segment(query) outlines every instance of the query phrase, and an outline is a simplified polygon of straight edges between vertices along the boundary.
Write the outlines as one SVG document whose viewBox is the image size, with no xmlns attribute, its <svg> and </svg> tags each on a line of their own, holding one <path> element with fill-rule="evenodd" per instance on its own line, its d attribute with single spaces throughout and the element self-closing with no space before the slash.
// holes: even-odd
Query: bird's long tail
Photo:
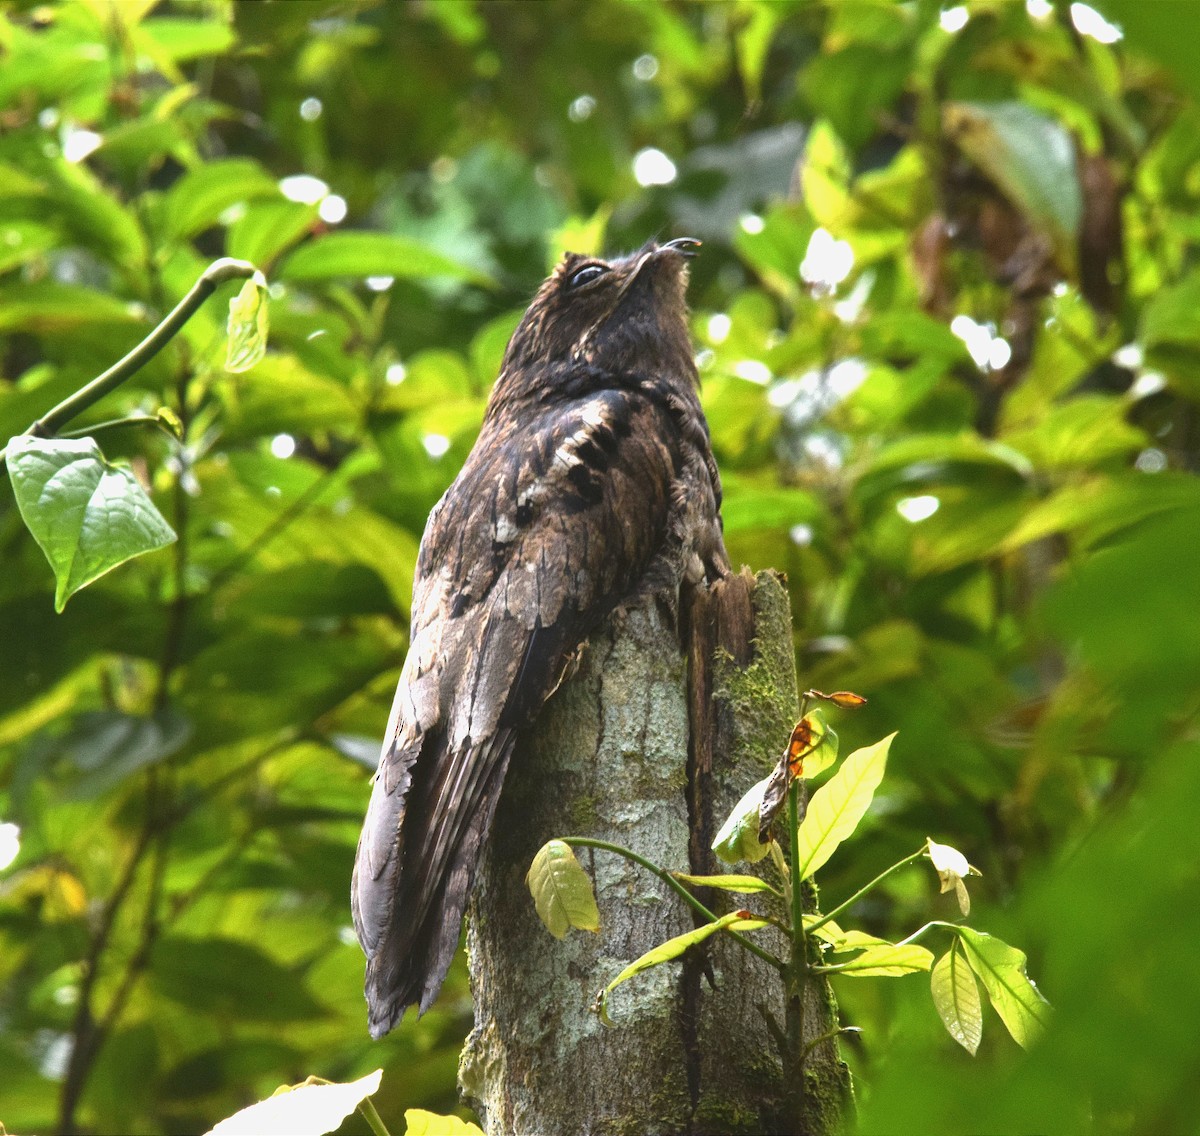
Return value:
<svg viewBox="0 0 1200 1136">
<path fill-rule="evenodd" d="M 482 744 L 447 753 L 442 734 L 426 734 L 416 754 L 390 754 L 381 765 L 359 844 L 352 886 L 352 904 L 356 930 L 368 958 L 365 987 L 371 1036 L 379 1038 L 395 1027 L 414 1003 L 423 1014 L 437 997 L 457 947 L 463 915 L 472 886 L 482 844 L 488 836 L 513 747 L 513 730 L 505 728 Z"/>
</svg>

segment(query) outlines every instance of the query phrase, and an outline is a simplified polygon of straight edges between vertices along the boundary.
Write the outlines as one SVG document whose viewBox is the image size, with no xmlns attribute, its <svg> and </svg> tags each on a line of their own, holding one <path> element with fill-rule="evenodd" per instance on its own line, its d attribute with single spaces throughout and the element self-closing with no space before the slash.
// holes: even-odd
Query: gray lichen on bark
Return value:
<svg viewBox="0 0 1200 1136">
<path fill-rule="evenodd" d="M 708 849 L 712 831 L 750 785 L 765 775 L 788 736 L 797 705 L 787 594 L 776 576 L 763 573 L 756 579 L 745 573 L 684 601 L 679 630 L 652 599 L 614 617 L 590 642 L 579 672 L 554 696 L 515 755 L 471 905 L 468 944 L 477 1023 L 461 1058 L 460 1085 L 492 1136 L 538 1136 L 562 1133 L 723 1133 L 783 1131 L 790 1100 L 781 1065 L 757 1006 L 784 1020 L 784 991 L 777 972 L 720 935 L 706 949 L 638 976 L 614 992 L 609 1005 L 615 1028 L 605 1027 L 591 1010 L 597 991 L 639 954 L 695 925 L 689 909 L 651 874 L 612 854 L 581 849 L 579 857 L 594 879 L 602 922 L 599 935 L 575 932 L 558 942 L 540 925 L 523 879 L 536 851 L 549 838 L 577 834 L 622 844 L 666 868 L 715 871 Z M 824 1134 L 836 1130 L 848 1085 L 834 1043 L 822 1043 L 808 1062 L 803 1131 Z M 814 1039 L 834 1028 L 835 1008 L 823 983 L 806 998 L 805 1036 Z M 731 907 L 719 892 L 704 899 L 721 912 Z"/>
</svg>

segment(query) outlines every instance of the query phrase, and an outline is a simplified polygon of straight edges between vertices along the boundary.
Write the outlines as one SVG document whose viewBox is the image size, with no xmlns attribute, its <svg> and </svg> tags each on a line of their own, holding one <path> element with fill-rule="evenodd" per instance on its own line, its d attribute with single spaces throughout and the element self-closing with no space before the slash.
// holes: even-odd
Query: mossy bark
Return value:
<svg viewBox="0 0 1200 1136">
<path fill-rule="evenodd" d="M 609 1004 L 615 1028 L 605 1027 L 591 1010 L 597 991 L 639 954 L 695 925 L 689 908 L 649 873 L 610 853 L 579 850 L 595 883 L 602 924 L 598 936 L 574 931 L 560 942 L 548 935 L 535 913 L 523 878 L 536 851 L 547 839 L 574 834 L 623 844 L 664 867 L 702 873 L 717 870 L 708 848 L 714 830 L 749 786 L 766 775 L 789 736 L 798 705 L 787 594 L 776 576 L 742 574 L 684 599 L 678 622 L 649 600 L 614 617 L 590 642 L 579 671 L 552 699 L 514 757 L 472 902 L 468 943 L 477 1021 L 460 1064 L 460 1086 L 491 1136 L 549 1136 L 562 1133 L 696 1134 L 793 1132 L 824 1136 L 839 1129 L 849 1081 L 833 1041 L 814 1046 L 805 1071 L 804 1109 L 799 1114 L 761 1012 L 784 1020 L 784 988 L 776 971 L 721 935 L 679 960 L 641 974 L 614 993 Z M 804 1035 L 813 1040 L 835 1029 L 836 1008 L 825 984 L 813 984 L 806 999 Z M 730 909 L 730 897 L 718 892 L 702 897 L 717 912 Z M 771 946 L 786 958 L 781 936 Z"/>
</svg>

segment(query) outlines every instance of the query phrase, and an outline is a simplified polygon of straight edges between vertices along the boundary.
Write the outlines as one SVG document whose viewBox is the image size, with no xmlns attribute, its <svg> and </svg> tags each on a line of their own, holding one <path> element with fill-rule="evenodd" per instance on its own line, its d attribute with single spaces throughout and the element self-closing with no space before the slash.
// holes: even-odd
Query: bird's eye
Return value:
<svg viewBox="0 0 1200 1136">
<path fill-rule="evenodd" d="M 572 274 L 568 282 L 569 287 L 573 289 L 579 288 L 594 281 L 609 271 L 607 267 L 599 264 L 589 264 L 579 269 Z"/>
</svg>

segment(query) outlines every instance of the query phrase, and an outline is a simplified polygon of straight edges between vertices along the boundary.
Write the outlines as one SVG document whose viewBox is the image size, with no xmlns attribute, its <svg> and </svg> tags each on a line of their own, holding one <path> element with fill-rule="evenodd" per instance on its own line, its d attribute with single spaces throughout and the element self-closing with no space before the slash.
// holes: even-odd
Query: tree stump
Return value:
<svg viewBox="0 0 1200 1136">
<path fill-rule="evenodd" d="M 561 1136 L 565 1134 L 700 1134 L 796 1132 L 824 1136 L 839 1129 L 850 1081 L 833 1040 L 815 1045 L 806 1067 L 803 1113 L 797 1123 L 794 1086 L 788 1084 L 759 1006 L 784 1020 L 784 988 L 775 970 L 720 934 L 678 960 L 640 974 L 612 994 L 608 1028 L 592 1010 L 597 993 L 628 963 L 665 939 L 694 927 L 692 911 L 654 876 L 614 854 L 580 848 L 579 858 L 594 880 L 601 919 L 599 935 L 576 931 L 557 942 L 540 923 L 523 880 L 540 845 L 557 836 L 586 836 L 622 844 L 664 867 L 696 873 L 719 872 L 709 848 L 713 834 L 745 791 L 768 773 L 788 739 L 798 705 L 788 595 L 777 575 L 744 572 L 683 598 L 678 627 L 652 598 L 616 615 L 591 639 L 579 672 L 555 694 L 515 753 L 489 845 L 482 860 L 470 912 L 468 943 L 476 1022 L 460 1063 L 460 1086 L 491 1136 Z M 836 1029 L 836 1007 L 826 984 L 809 984 L 803 1035 L 815 1040 Z M 726 893 L 700 897 L 719 914 L 735 906 Z"/>
</svg>

